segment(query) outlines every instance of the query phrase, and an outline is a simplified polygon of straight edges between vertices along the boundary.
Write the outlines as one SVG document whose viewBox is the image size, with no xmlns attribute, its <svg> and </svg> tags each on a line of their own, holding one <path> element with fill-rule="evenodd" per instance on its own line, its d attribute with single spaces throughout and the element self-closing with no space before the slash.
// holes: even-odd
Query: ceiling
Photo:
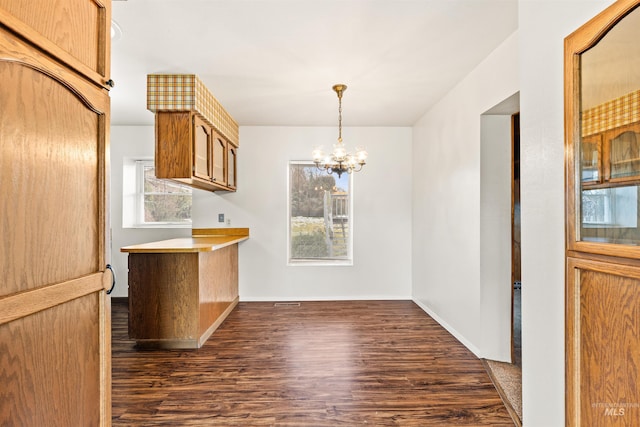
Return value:
<svg viewBox="0 0 640 427">
<path fill-rule="evenodd" d="M 435 103 L 517 29 L 517 0 L 113 0 L 113 19 L 122 31 L 112 42 L 112 78 L 116 84 L 112 91 L 112 125 L 152 125 L 154 116 L 146 110 L 146 75 L 153 73 L 195 73 L 240 125 L 325 126 L 337 124 L 337 97 L 330 87 L 339 82 L 348 86 L 343 98 L 343 126 L 411 126 Z"/>
</svg>

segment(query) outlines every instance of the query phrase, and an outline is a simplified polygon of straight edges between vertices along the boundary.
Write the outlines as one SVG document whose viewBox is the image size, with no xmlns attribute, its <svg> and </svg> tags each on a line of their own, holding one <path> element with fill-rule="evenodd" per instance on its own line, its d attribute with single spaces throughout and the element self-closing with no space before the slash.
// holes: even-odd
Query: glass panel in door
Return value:
<svg viewBox="0 0 640 427">
<path fill-rule="evenodd" d="M 637 40 L 640 23 L 640 10 L 637 9 L 623 18 L 593 46 L 580 54 L 580 144 L 576 153 L 579 157 L 575 164 L 580 168 L 575 177 L 580 183 L 580 193 L 576 195 L 577 219 L 579 223 L 577 240 L 581 241 L 640 246 L 640 228 L 638 224 L 638 214 L 640 175 L 640 74 L 637 69 L 637 60 L 640 56 L 640 45 Z"/>
</svg>

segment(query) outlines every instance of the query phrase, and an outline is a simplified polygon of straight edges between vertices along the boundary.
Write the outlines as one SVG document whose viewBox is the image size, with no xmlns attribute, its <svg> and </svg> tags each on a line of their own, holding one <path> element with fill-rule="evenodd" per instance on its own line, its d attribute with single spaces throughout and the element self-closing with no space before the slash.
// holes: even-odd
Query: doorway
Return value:
<svg viewBox="0 0 640 427">
<path fill-rule="evenodd" d="M 519 94 L 516 93 L 481 115 L 481 183 L 480 187 L 481 217 L 480 231 L 481 249 L 481 270 L 482 350 L 485 366 L 513 419 L 520 426 L 522 401 L 521 390 L 522 378 L 521 319 L 520 300 L 521 284 L 520 261 L 520 139 Z"/>
<path fill-rule="evenodd" d="M 512 116 L 511 122 L 512 138 L 512 209 L 511 208 L 512 244 L 511 259 L 512 265 L 511 269 L 512 275 L 512 338 L 511 343 L 512 359 L 512 363 L 521 369 L 522 348 L 521 343 L 521 289 L 522 285 L 521 278 L 521 219 L 520 196 L 520 114 L 517 113 Z"/>
</svg>

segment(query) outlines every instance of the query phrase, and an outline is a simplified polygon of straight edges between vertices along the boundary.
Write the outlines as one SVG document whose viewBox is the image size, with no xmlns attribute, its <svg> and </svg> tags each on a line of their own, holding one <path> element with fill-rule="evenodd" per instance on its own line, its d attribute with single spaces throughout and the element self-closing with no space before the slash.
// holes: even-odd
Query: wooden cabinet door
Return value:
<svg viewBox="0 0 640 427">
<path fill-rule="evenodd" d="M 566 231 L 566 426 L 590 426 L 637 425 L 640 418 L 640 385 L 638 381 L 640 361 L 640 201 L 640 148 L 637 129 L 640 116 L 637 99 L 640 92 L 637 77 L 638 50 L 631 49 L 640 37 L 640 0 L 619 0 L 565 39 Z M 601 134 L 603 139 L 594 141 L 586 135 Z"/>
<path fill-rule="evenodd" d="M 640 394 L 640 384 L 638 380 L 638 361 L 640 350 L 640 267 L 569 257 L 567 265 L 567 353 L 572 356 L 567 358 L 567 390 L 568 410 L 567 417 L 570 425 L 591 426 L 614 425 L 631 425 L 640 418 L 639 398 Z M 628 420 L 631 424 L 621 423 Z"/>
<path fill-rule="evenodd" d="M 227 142 L 222 138 L 218 135 L 215 134 L 213 144 L 213 162 L 214 166 L 213 171 L 213 177 L 215 182 L 222 185 L 227 185 L 226 172 L 226 164 L 227 146 Z"/>
<path fill-rule="evenodd" d="M 193 132 L 193 176 L 206 180 L 212 180 L 212 154 L 211 156 L 212 145 L 211 128 L 202 120 L 194 115 L 193 120 L 194 131 Z"/>
<path fill-rule="evenodd" d="M 607 178 L 612 182 L 623 182 L 637 180 L 640 176 L 640 123 L 635 123 L 610 131 L 606 132 L 605 137 L 608 156 L 607 159 Z"/>
<path fill-rule="evenodd" d="M 583 185 L 598 184 L 602 182 L 603 178 L 603 171 L 602 166 L 603 162 L 602 157 L 602 135 L 596 134 L 582 138 L 580 149 L 581 153 L 581 181 Z"/>
<path fill-rule="evenodd" d="M 31 0 L 0 0 L 0 21 L 9 28 L 77 71 L 101 86 L 106 86 L 109 79 L 108 73 L 110 68 L 110 32 L 111 16 L 110 1 L 96 0 L 49 0 L 44 3 Z"/>
<path fill-rule="evenodd" d="M 237 167 L 237 148 L 230 144 L 228 145 L 227 162 L 227 169 L 228 181 L 227 183 L 230 188 L 236 189 L 237 185 L 236 173 Z"/>
<path fill-rule="evenodd" d="M 110 425 L 111 402 L 110 397 L 110 306 L 106 291 L 113 277 L 104 270 L 108 259 L 107 228 L 107 194 L 109 99 L 107 91 L 87 80 L 15 36 L 0 25 L 0 183 L 0 385 L 0 425 L 23 426 L 87 426 Z"/>
</svg>

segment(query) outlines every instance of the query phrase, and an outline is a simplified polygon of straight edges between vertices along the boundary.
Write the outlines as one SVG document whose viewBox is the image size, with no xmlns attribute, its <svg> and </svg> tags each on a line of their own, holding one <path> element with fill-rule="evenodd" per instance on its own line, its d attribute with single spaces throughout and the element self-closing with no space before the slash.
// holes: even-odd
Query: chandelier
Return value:
<svg viewBox="0 0 640 427">
<path fill-rule="evenodd" d="M 333 145 L 333 151 L 329 154 L 325 154 L 321 147 L 317 148 L 312 152 L 313 160 L 318 169 L 325 170 L 330 174 L 335 172 L 339 177 L 345 172 L 350 173 L 360 171 L 365 164 L 368 154 L 365 150 L 360 147 L 356 147 L 356 154 L 348 153 L 342 141 L 342 97 L 343 93 L 348 87 L 343 84 L 336 84 L 331 88 L 337 93 L 339 105 L 339 130 L 337 143 Z"/>
</svg>

